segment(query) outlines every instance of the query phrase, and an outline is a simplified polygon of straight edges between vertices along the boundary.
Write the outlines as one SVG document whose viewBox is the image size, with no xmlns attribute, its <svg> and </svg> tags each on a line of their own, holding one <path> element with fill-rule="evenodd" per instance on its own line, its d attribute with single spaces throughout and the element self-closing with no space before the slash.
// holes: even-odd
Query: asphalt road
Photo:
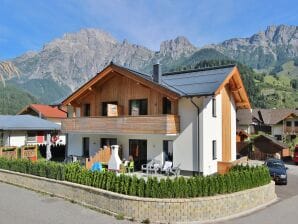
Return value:
<svg viewBox="0 0 298 224">
<path fill-rule="evenodd" d="M 22 224 L 26 223 L 35 224 L 48 224 L 52 223 L 59 224 L 100 224 L 133 223 L 125 220 L 117 220 L 113 217 L 84 207 L 58 198 L 43 194 L 38 193 L 3 183 L 0 182 L 0 224 L 5 224 L 9 223 L 16 224 Z M 280 185 L 276 185 L 276 192 L 279 198 L 277 202 L 265 208 L 245 216 L 216 223 L 223 224 L 281 224 L 297 223 L 297 219 L 296 215 L 298 206 L 298 166 L 292 165 L 286 165 L 289 167 L 288 174 L 288 186 Z"/>
<path fill-rule="evenodd" d="M 279 199 L 277 202 L 265 208 L 248 215 L 234 219 L 223 222 L 217 222 L 223 224 L 279 224 L 294 224 L 298 222 L 296 217 L 298 205 L 298 166 L 290 164 L 291 165 L 285 165 L 289 168 L 288 171 L 288 185 L 276 185 L 276 192 Z"/>
<path fill-rule="evenodd" d="M 79 205 L 66 201 L 62 199 L 43 194 L 41 194 L 11 185 L 0 182 L 0 224 L 101 224 L 132 223 L 128 221 L 120 221 L 111 216 L 97 212 Z"/>
</svg>

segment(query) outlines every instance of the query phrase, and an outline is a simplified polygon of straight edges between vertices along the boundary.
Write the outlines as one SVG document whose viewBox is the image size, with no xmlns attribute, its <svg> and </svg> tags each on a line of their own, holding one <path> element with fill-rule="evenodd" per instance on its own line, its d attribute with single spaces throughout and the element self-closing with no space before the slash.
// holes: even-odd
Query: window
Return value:
<svg viewBox="0 0 298 224">
<path fill-rule="evenodd" d="M 27 135 L 27 141 L 30 142 L 36 142 L 36 133 L 34 132 L 28 132 Z"/>
<path fill-rule="evenodd" d="M 83 109 L 84 115 L 85 117 L 89 117 L 90 115 L 90 104 L 84 104 L 84 108 Z"/>
<path fill-rule="evenodd" d="M 294 127 L 298 127 L 298 121 L 295 121 L 294 125 L 296 126 Z"/>
<path fill-rule="evenodd" d="M 118 102 L 116 101 L 112 101 L 114 102 L 102 102 L 102 116 L 108 116 L 108 104 L 118 105 Z"/>
<path fill-rule="evenodd" d="M 291 127 L 291 123 L 293 123 L 291 121 L 287 121 L 286 124 L 287 127 Z"/>
<path fill-rule="evenodd" d="M 216 160 L 217 158 L 217 151 L 216 146 L 217 148 L 216 144 L 216 140 L 213 140 L 212 143 L 212 152 L 213 160 Z"/>
<path fill-rule="evenodd" d="M 166 97 L 164 97 L 163 100 L 163 114 L 171 114 L 171 101 Z"/>
<path fill-rule="evenodd" d="M 83 139 L 83 156 L 85 157 L 89 157 L 89 137 L 83 137 L 82 141 Z"/>
<path fill-rule="evenodd" d="M 173 141 L 171 140 L 164 140 L 163 143 L 163 147 L 164 161 L 173 161 Z"/>
<path fill-rule="evenodd" d="M 212 116 L 215 117 L 216 117 L 216 99 L 214 98 L 212 98 Z"/>
<path fill-rule="evenodd" d="M 148 100 L 146 99 L 141 99 L 137 100 L 130 100 L 129 103 L 129 115 L 135 116 L 142 115 L 147 115 L 148 113 Z"/>
<path fill-rule="evenodd" d="M 117 143 L 117 139 L 115 138 L 101 138 L 101 148 L 104 148 L 104 146 L 108 146 L 108 147 L 112 145 L 116 145 Z"/>
</svg>

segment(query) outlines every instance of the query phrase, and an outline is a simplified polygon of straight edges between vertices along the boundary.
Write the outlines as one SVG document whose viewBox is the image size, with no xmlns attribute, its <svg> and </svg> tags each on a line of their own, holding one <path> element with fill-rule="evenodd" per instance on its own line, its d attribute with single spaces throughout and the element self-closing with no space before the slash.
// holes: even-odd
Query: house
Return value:
<svg viewBox="0 0 298 224">
<path fill-rule="evenodd" d="M 289 138 L 296 138 L 298 131 L 298 110 L 294 109 L 260 109 L 256 109 L 248 110 L 246 109 L 237 111 L 237 125 L 240 129 L 245 130 L 250 134 L 256 133 L 259 131 L 266 132 L 264 133 L 274 136 L 278 140 Z"/>
<path fill-rule="evenodd" d="M 255 159 L 262 160 L 264 160 L 269 157 L 274 157 L 277 152 L 281 157 L 283 159 L 290 157 L 290 151 L 287 145 L 286 145 L 272 137 L 267 135 L 262 134 L 262 135 L 257 136 L 254 140 L 253 147 L 252 152 L 253 150 L 251 157 Z"/>
<path fill-rule="evenodd" d="M 0 146 L 15 146 L 19 147 L 25 145 L 34 145 L 38 144 L 39 140 L 36 135 L 36 133 L 41 133 L 41 132 L 49 138 L 51 134 L 57 133 L 61 128 L 61 126 L 57 124 L 34 116 L 28 115 L 0 115 Z"/>
<path fill-rule="evenodd" d="M 46 120 L 51 121 L 59 125 L 61 125 L 62 120 L 66 118 L 68 116 L 67 115 L 66 111 L 62 110 L 57 106 L 46 105 L 42 104 L 29 104 L 18 113 L 18 115 L 30 115 L 41 118 Z M 66 141 L 65 135 L 64 135 L 59 132 L 58 131 L 52 140 L 54 144 L 65 145 Z M 33 134 L 36 135 L 36 141 L 38 144 L 42 144 L 46 141 L 46 137 L 45 136 L 44 131 L 40 131 Z"/>
<path fill-rule="evenodd" d="M 63 101 L 61 105 L 67 107 L 68 118 L 62 121 L 62 131 L 67 134 L 67 155 L 75 155 L 88 157 L 95 154 L 99 149 L 107 145 L 117 144 L 121 146 L 123 158 L 127 158 L 132 154 L 137 169 L 149 160 L 156 159 L 161 161 L 172 160 L 175 167 L 179 166 L 183 174 L 192 174 L 199 173 L 207 175 L 217 172 L 217 164 L 221 161 L 229 162 L 236 160 L 236 109 L 250 109 L 250 103 L 237 67 L 233 65 L 168 73 L 161 74 L 161 68 L 159 64 L 153 65 L 153 76 L 142 73 L 111 63 Z"/>
</svg>

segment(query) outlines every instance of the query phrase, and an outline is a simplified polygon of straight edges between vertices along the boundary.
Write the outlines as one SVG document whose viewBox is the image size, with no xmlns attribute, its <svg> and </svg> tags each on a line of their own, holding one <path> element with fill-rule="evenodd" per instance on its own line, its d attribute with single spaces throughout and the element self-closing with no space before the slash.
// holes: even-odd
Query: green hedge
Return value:
<svg viewBox="0 0 298 224">
<path fill-rule="evenodd" d="M 167 178 L 159 180 L 155 177 L 149 177 L 146 182 L 143 178 L 139 179 L 135 176 L 122 175 L 117 175 L 113 172 L 93 172 L 82 167 L 77 163 L 64 164 L 55 162 L 41 161 L 32 162 L 29 160 L 11 160 L 0 157 L 0 168 L 8 170 L 40 176 L 60 180 L 65 180 L 71 182 L 95 187 L 122 194 L 142 197 L 161 198 L 185 198 L 211 196 L 213 195 L 230 193 L 261 186 L 269 183 L 271 179 L 268 169 L 264 166 L 253 167 L 243 166 L 237 166 L 231 169 L 231 171 L 225 175 L 199 176 L 184 178 L 186 177 L 177 177 L 173 179 Z"/>
</svg>

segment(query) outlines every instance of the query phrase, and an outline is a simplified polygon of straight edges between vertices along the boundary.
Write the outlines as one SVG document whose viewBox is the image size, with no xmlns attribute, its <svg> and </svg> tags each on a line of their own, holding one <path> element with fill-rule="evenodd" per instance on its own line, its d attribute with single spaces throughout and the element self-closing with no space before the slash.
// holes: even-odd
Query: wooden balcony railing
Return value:
<svg viewBox="0 0 298 224">
<path fill-rule="evenodd" d="M 175 115 L 146 115 L 142 116 L 131 116 L 109 117 L 88 117 L 70 118 L 62 120 L 62 133 L 93 133 L 124 134 L 175 134 L 179 133 L 179 127 L 180 125 L 179 116 Z"/>
<path fill-rule="evenodd" d="M 298 132 L 298 127 L 294 127 L 290 126 L 292 127 L 286 126 L 284 126 L 284 133 L 289 134 L 297 134 Z"/>
</svg>

